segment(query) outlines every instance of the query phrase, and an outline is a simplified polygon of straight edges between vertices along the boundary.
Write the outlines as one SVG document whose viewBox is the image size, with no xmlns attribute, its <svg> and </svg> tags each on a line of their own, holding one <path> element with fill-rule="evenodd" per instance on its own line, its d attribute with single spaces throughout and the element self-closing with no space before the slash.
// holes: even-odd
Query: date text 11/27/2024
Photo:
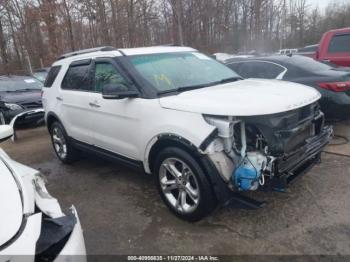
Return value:
<svg viewBox="0 0 350 262">
<path fill-rule="evenodd" d="M 220 261 L 219 257 L 215 256 L 208 256 L 204 255 L 202 256 L 129 256 L 127 257 L 127 261 L 185 261 L 189 262 L 196 261 Z"/>
</svg>

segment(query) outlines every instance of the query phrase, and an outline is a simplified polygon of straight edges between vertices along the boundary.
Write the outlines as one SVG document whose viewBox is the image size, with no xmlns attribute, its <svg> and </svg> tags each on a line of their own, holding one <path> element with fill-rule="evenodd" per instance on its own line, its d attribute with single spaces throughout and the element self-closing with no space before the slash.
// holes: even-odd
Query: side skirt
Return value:
<svg viewBox="0 0 350 262">
<path fill-rule="evenodd" d="M 73 146 L 74 147 L 80 151 L 99 156 L 100 157 L 113 162 L 117 162 L 123 165 L 134 169 L 138 171 L 144 172 L 144 169 L 142 161 L 135 160 L 109 151 L 107 150 L 102 149 L 98 147 L 81 142 L 73 138 L 69 138 Z"/>
</svg>

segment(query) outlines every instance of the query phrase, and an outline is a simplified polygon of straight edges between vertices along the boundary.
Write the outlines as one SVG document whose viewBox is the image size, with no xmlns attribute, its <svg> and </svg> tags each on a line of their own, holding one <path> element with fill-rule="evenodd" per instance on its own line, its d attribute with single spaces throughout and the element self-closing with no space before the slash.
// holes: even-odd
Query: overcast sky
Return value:
<svg viewBox="0 0 350 262">
<path fill-rule="evenodd" d="M 308 4 L 309 4 L 314 7 L 319 6 L 319 7 L 323 12 L 324 10 L 330 2 L 344 2 L 344 0 L 307 0 Z"/>
</svg>

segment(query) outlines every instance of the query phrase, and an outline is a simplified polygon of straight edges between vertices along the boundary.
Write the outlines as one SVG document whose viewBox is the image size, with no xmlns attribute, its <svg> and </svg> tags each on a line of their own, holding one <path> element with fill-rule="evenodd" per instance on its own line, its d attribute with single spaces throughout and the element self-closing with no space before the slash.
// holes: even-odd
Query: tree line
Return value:
<svg viewBox="0 0 350 262">
<path fill-rule="evenodd" d="M 156 45 L 173 44 L 191 46 L 207 53 L 222 52 L 234 53 L 255 50 L 263 52 L 269 52 L 284 48 L 293 48 L 302 47 L 308 44 L 318 43 L 323 33 L 329 29 L 350 26 L 350 1 L 341 2 L 333 0 L 324 11 L 310 5 L 309 0 L 0 0 L 0 74 L 11 73 L 28 72 L 30 64 L 32 68 L 48 67 L 55 59 L 63 53 L 86 48 L 109 45 L 120 48 Z"/>
</svg>

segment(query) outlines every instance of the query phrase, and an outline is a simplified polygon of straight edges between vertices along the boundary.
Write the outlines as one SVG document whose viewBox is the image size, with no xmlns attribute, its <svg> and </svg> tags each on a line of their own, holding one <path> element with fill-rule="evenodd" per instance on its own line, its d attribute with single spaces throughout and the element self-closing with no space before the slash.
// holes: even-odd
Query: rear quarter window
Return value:
<svg viewBox="0 0 350 262">
<path fill-rule="evenodd" d="M 90 64 L 75 65 L 75 64 L 70 66 L 62 82 L 61 89 L 72 90 L 91 91 L 91 85 L 90 68 Z"/>
<path fill-rule="evenodd" d="M 52 86 L 55 80 L 61 69 L 61 66 L 52 66 L 46 78 L 44 83 L 44 87 L 49 88 Z"/>
<path fill-rule="evenodd" d="M 243 62 L 232 64 L 228 64 L 228 68 L 229 67 L 237 72 L 237 73 L 245 78 L 258 78 L 275 79 L 280 74 L 284 71 L 284 68 L 276 64 L 268 62 L 260 61 L 245 61 L 247 62 Z"/>
<path fill-rule="evenodd" d="M 329 53 L 335 53 L 350 52 L 350 34 L 345 34 L 341 35 L 334 35 L 330 43 L 328 50 Z"/>
</svg>

